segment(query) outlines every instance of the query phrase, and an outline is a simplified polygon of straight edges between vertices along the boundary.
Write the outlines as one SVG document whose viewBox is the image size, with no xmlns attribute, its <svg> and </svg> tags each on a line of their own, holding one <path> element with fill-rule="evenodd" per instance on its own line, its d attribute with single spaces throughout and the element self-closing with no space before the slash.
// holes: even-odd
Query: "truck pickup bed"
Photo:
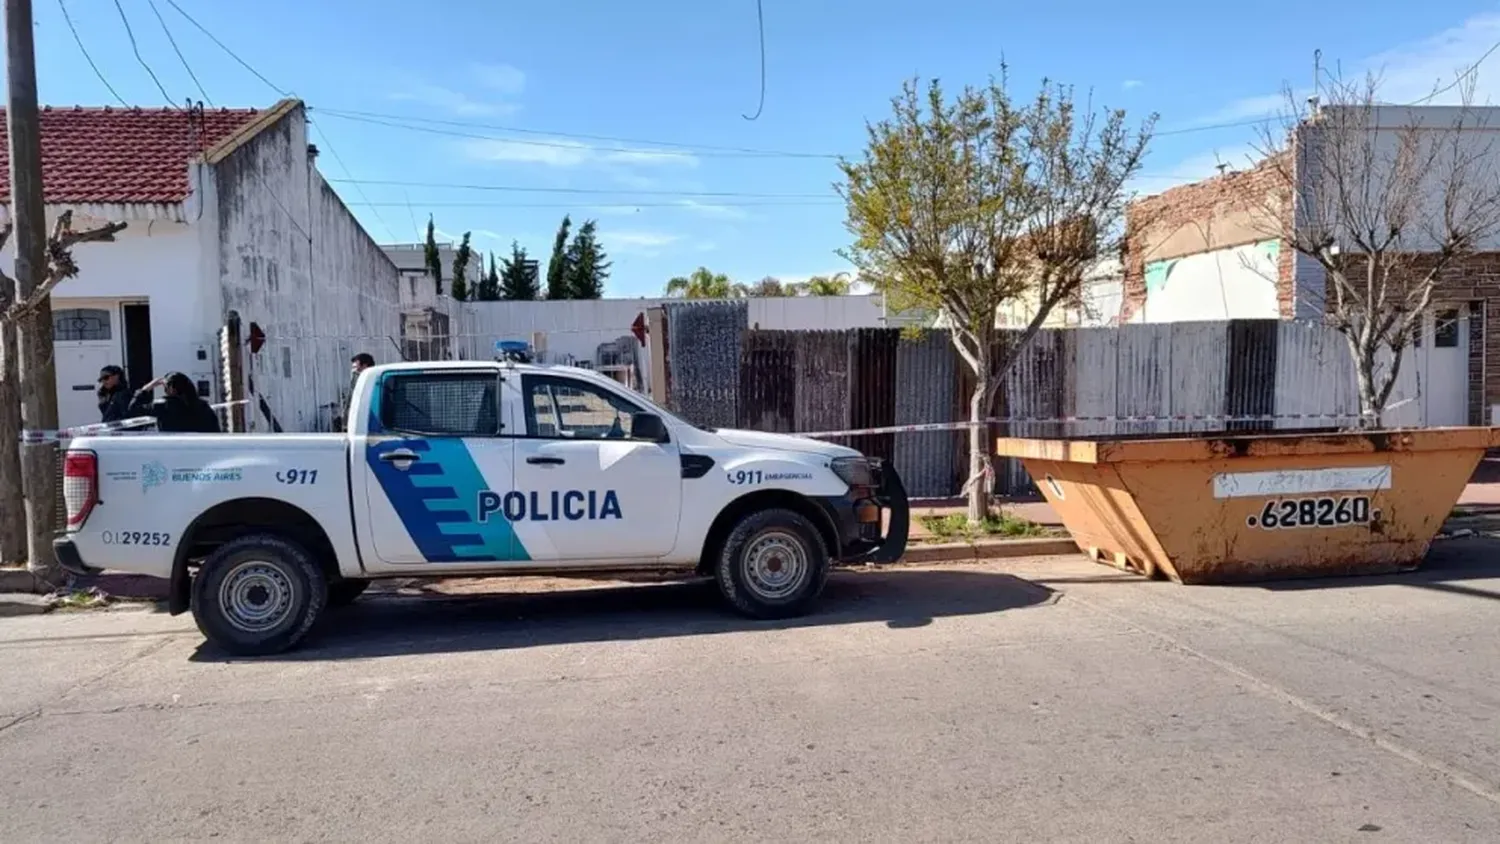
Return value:
<svg viewBox="0 0 1500 844">
<path fill-rule="evenodd" d="M 110 568 L 170 579 L 172 613 L 190 611 L 212 643 L 235 654 L 271 654 L 294 646 L 316 625 L 325 608 L 354 601 L 372 579 L 383 577 L 660 570 L 712 575 L 730 606 L 751 617 L 770 618 L 801 614 L 812 606 L 834 560 L 892 561 L 904 552 L 908 526 L 907 497 L 892 467 L 848 448 L 794 436 L 694 427 L 609 379 L 586 370 L 510 363 L 438 363 L 377 366 L 359 376 L 346 434 L 178 435 L 85 438 L 72 441 L 62 458 L 67 527 L 54 543 L 61 564 L 78 573 Z"/>
</svg>

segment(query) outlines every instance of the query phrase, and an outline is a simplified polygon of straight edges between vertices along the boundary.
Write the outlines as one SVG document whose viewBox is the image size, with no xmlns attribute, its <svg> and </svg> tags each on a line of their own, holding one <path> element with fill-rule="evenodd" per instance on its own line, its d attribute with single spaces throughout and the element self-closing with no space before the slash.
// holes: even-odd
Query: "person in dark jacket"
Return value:
<svg viewBox="0 0 1500 844">
<path fill-rule="evenodd" d="M 369 353 L 362 352 L 354 355 L 351 359 L 351 369 L 349 393 L 345 400 L 344 413 L 345 426 L 353 404 L 356 384 L 361 373 L 368 368 L 375 366 L 375 361 Z"/>
<path fill-rule="evenodd" d="M 101 368 L 96 392 L 102 422 L 115 422 L 128 418 L 132 398 L 132 394 L 128 387 L 124 370 L 117 365 L 107 365 Z"/>
<path fill-rule="evenodd" d="M 187 376 L 179 372 L 172 372 L 151 382 L 136 393 L 129 409 L 130 416 L 151 416 L 156 418 L 158 431 L 165 433 L 219 433 L 221 429 L 217 412 L 199 396 L 196 386 Z M 165 397 L 163 401 L 153 402 L 153 390 L 159 386 L 164 386 Z"/>
</svg>

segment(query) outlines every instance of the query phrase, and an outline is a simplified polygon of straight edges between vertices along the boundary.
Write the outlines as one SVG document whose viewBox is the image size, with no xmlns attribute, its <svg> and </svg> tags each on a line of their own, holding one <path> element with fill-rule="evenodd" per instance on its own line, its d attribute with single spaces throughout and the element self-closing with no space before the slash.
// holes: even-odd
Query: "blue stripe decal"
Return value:
<svg viewBox="0 0 1500 844">
<path fill-rule="evenodd" d="M 477 522 L 478 495 L 490 487 L 462 439 L 434 438 L 403 438 L 368 443 L 366 450 L 367 464 L 423 558 L 429 562 L 527 561 L 531 559 L 515 534 L 512 525 L 503 516 Z M 405 448 L 420 454 L 420 459 L 410 464 L 406 472 L 379 458 L 383 453 Z M 378 382 L 372 396 L 368 430 L 372 435 L 385 432 L 378 416 L 382 387 Z M 510 477 L 500 480 L 507 487 Z"/>
</svg>

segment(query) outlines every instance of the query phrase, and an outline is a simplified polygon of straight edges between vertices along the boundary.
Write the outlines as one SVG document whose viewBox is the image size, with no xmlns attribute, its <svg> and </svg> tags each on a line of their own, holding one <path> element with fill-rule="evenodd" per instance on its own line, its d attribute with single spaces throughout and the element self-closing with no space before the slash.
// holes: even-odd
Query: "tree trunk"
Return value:
<svg viewBox="0 0 1500 844">
<path fill-rule="evenodd" d="M 59 586 L 66 582 L 66 574 L 57 564 L 51 543 L 58 530 L 56 501 L 57 497 L 58 449 L 55 443 L 24 445 L 21 458 L 28 539 L 28 568 L 44 584 Z M 16 324 L 17 344 L 19 355 L 21 406 L 23 410 L 23 424 L 33 429 L 56 429 L 58 418 L 52 313 L 49 299 Z"/>
<path fill-rule="evenodd" d="M 1375 364 L 1373 355 L 1361 353 L 1356 357 L 1356 370 L 1360 413 L 1359 428 L 1380 428 L 1380 409 L 1376 405 Z"/>
<path fill-rule="evenodd" d="M 972 424 L 969 430 L 970 469 L 967 487 L 967 520 L 972 525 L 980 524 L 989 515 L 990 491 L 990 479 L 987 472 L 990 462 L 989 426 L 981 424 L 986 417 L 991 395 L 990 385 L 991 377 L 986 368 L 976 374 L 976 385 L 970 401 L 970 415 L 969 420 Z"/>
<path fill-rule="evenodd" d="M 25 562 L 27 547 L 20 452 L 23 447 L 20 443 L 21 423 L 18 386 L 18 371 L 14 329 L 7 323 L 0 321 L 0 563 Z M 8 303 L 10 296 L 0 295 L 0 303 Z"/>
</svg>

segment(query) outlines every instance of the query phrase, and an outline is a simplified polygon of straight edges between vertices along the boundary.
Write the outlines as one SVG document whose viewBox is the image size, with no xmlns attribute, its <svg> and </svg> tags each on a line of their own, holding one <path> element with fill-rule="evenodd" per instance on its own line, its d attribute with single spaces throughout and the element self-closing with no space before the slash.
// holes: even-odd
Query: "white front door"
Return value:
<svg viewBox="0 0 1500 844">
<path fill-rule="evenodd" d="M 1422 425 L 1429 427 L 1461 426 L 1468 424 L 1469 319 L 1465 308 L 1441 306 L 1425 316 L 1420 344 L 1413 351 L 1413 361 L 1419 381 L 1418 388 L 1422 413 Z"/>
<path fill-rule="evenodd" d="M 633 413 L 645 412 L 622 395 L 599 385 L 568 377 L 523 373 L 520 386 L 526 436 L 515 439 L 515 485 L 504 506 L 517 540 L 531 560 L 571 561 L 646 560 L 667 555 L 675 545 L 681 508 L 681 463 L 676 443 L 657 443 L 628 439 Z"/>
<path fill-rule="evenodd" d="M 58 395 L 58 414 L 60 427 L 97 423 L 101 419 L 96 392 L 99 370 L 109 364 L 122 365 L 118 307 L 112 303 L 106 306 L 64 307 L 53 310 L 55 359 Z"/>
</svg>

